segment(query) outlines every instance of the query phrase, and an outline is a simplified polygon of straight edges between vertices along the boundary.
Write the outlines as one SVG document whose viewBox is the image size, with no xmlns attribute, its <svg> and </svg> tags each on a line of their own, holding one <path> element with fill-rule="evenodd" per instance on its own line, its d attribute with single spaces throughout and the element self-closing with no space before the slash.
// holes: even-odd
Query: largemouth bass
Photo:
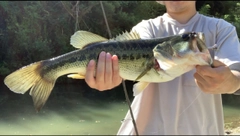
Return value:
<svg viewBox="0 0 240 136">
<path fill-rule="evenodd" d="M 73 35 L 71 36 L 70 43 L 75 47 L 79 49 L 53 58 L 33 63 L 27 66 L 23 67 L 7 76 L 4 80 L 4 82 L 9 89 L 14 92 L 23 94 L 30 89 L 30 94 L 32 97 L 34 105 L 36 110 L 39 111 L 46 102 L 51 92 L 58 77 L 68 74 L 68 77 L 78 79 L 84 79 L 86 71 L 86 67 L 90 60 L 94 60 L 97 61 L 99 53 L 105 51 L 118 56 L 119 62 L 120 75 L 124 80 L 140 81 L 135 84 L 133 90 L 136 95 L 145 89 L 150 82 L 164 82 L 169 81 L 191 70 L 197 65 L 212 65 L 212 59 L 204 41 L 204 34 L 199 32 L 200 33 L 191 32 L 162 38 L 146 39 L 140 39 L 139 35 L 135 32 L 126 32 L 114 38 L 109 40 L 98 35 L 85 31 L 78 31 Z"/>
</svg>

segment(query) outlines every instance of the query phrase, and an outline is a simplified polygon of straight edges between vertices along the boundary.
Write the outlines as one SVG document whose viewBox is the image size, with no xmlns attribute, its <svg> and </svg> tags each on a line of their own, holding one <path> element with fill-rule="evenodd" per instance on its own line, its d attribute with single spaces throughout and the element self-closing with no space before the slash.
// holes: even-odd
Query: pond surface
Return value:
<svg viewBox="0 0 240 136">
<path fill-rule="evenodd" d="M 224 105 L 224 113 L 225 127 L 226 129 L 239 128 L 240 126 L 240 107 L 234 106 Z"/>
<path fill-rule="evenodd" d="M 121 120 L 125 117 L 128 109 L 128 106 L 125 100 L 115 100 L 101 99 L 85 98 L 79 90 L 79 86 L 71 85 L 58 85 L 54 87 L 53 94 L 51 94 L 48 101 L 39 113 L 36 113 L 34 109 L 32 100 L 28 93 L 23 95 L 19 94 L 14 94 L 4 86 L 0 86 L 0 91 L 6 93 L 1 93 L 0 98 L 0 134 L 3 135 L 54 135 L 95 135 L 99 134 L 106 135 L 115 135 L 117 132 L 121 124 Z M 229 106 L 224 106 L 225 121 L 228 128 L 233 126 L 236 127 L 240 126 L 240 108 L 233 107 Z"/>
<path fill-rule="evenodd" d="M 23 95 L 19 94 L 12 94 L 11 91 L 4 87 L 0 87 L 1 91 L 5 90 L 9 91 L 10 95 L 5 94 L 1 94 L 0 99 L 0 135 L 32 135 L 36 134 L 41 135 L 46 134 L 53 135 L 51 134 L 62 135 L 94 135 L 98 134 L 111 135 L 116 134 L 121 124 L 121 121 L 124 117 L 128 109 L 128 106 L 125 100 L 120 100 L 116 101 L 110 100 L 105 100 L 101 99 L 97 100 L 88 98 L 84 98 L 79 90 L 79 86 L 75 85 L 56 85 L 49 99 L 39 113 L 36 113 L 35 108 L 34 110 L 32 99 L 28 93 Z M 70 91 L 72 90 L 77 90 L 79 91 Z M 65 92 L 64 94 L 63 89 Z"/>
</svg>

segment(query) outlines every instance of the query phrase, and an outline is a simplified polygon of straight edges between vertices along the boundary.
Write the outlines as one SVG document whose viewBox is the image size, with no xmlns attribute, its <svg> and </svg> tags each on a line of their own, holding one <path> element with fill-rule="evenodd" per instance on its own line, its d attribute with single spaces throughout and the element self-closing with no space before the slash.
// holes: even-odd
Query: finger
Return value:
<svg viewBox="0 0 240 136">
<path fill-rule="evenodd" d="M 216 60 L 214 60 L 212 65 L 214 68 L 211 67 L 207 65 L 197 65 L 196 68 L 197 73 L 198 73 L 205 76 L 215 77 L 218 76 L 219 72 L 218 74 L 218 69 L 216 69 L 216 68 L 224 66 L 226 66 L 225 64 L 220 61 Z"/>
<path fill-rule="evenodd" d="M 196 82 L 198 86 L 204 93 L 213 94 L 215 93 L 210 91 L 200 82 L 196 81 Z"/>
<path fill-rule="evenodd" d="M 219 94 L 219 93 L 208 88 L 204 85 L 201 83 L 197 81 L 194 82 L 196 82 L 198 87 L 205 93 L 210 94 Z"/>
<path fill-rule="evenodd" d="M 200 74 L 196 73 L 194 74 L 195 80 L 195 81 L 202 91 L 206 92 L 210 92 L 213 88 L 215 88 L 214 82 L 212 85 L 212 79 L 208 77 L 199 75 Z"/>
<path fill-rule="evenodd" d="M 96 64 L 94 60 L 91 60 L 88 65 L 87 68 L 86 75 L 85 76 L 85 80 L 88 85 L 93 88 L 95 88 L 96 80 L 95 82 L 94 74 L 95 66 Z"/>
<path fill-rule="evenodd" d="M 202 83 L 195 79 L 195 81 L 198 87 L 203 91 L 205 90 L 203 89 L 204 87 L 202 84 Z"/>
<path fill-rule="evenodd" d="M 197 67 L 196 65 L 196 72 L 201 75 L 204 76 L 208 76 L 209 78 L 213 78 L 219 76 L 219 73 L 217 69 L 219 68 L 213 68 L 209 66 L 205 65 L 200 66 L 199 64 Z"/>
<path fill-rule="evenodd" d="M 207 76 L 203 76 L 197 73 L 195 73 L 194 76 L 197 81 L 202 84 L 202 86 L 206 87 L 204 88 L 209 88 L 210 90 L 211 86 L 211 85 L 214 80 L 213 78 Z"/>
<path fill-rule="evenodd" d="M 215 80 L 217 76 L 217 73 L 216 75 L 212 73 L 216 73 L 216 71 L 212 71 L 211 75 L 210 73 L 209 75 L 208 72 L 202 73 L 204 72 L 196 72 L 200 77 L 201 75 L 201 79 L 208 83 L 209 84 L 210 84 L 215 81 Z"/>
<path fill-rule="evenodd" d="M 198 82 L 204 85 L 205 84 L 207 83 L 205 80 L 200 74 L 196 73 L 195 72 L 194 77 L 196 80 Z"/>
<path fill-rule="evenodd" d="M 207 92 L 206 89 L 206 87 L 203 79 L 201 79 L 201 76 L 196 73 L 194 74 L 195 80 L 195 81 L 197 85 L 203 92 Z"/>
<path fill-rule="evenodd" d="M 103 50 L 99 55 L 98 64 L 97 65 L 96 78 L 96 82 L 99 84 L 103 84 L 104 82 L 105 67 L 106 60 L 105 62 L 105 60 L 106 54 Z"/>
<path fill-rule="evenodd" d="M 112 70 L 113 72 L 112 67 L 112 62 L 111 57 L 112 57 L 110 53 L 107 53 L 106 56 L 105 73 L 105 82 L 109 83 L 110 85 L 112 81 Z"/>
<path fill-rule="evenodd" d="M 226 66 L 225 64 L 218 60 L 213 60 L 213 64 L 212 65 L 213 67 Z"/>
<path fill-rule="evenodd" d="M 112 64 L 113 70 L 113 74 L 112 78 L 114 82 L 116 85 L 120 83 L 122 80 L 122 79 L 119 74 L 119 61 L 117 56 L 115 55 L 113 55 L 112 58 L 113 66 Z"/>
</svg>

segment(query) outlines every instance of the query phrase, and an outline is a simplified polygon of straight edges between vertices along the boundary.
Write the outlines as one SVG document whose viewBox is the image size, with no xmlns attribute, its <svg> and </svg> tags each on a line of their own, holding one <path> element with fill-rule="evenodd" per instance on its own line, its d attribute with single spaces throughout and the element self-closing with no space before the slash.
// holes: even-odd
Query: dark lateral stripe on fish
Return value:
<svg viewBox="0 0 240 136">
<path fill-rule="evenodd" d="M 51 92 L 58 77 L 69 73 L 68 77 L 76 79 L 84 79 L 86 67 L 90 60 L 97 60 L 100 52 L 103 51 L 108 52 L 113 55 L 114 54 L 118 55 L 119 60 L 120 76 L 125 79 L 134 81 L 135 80 L 140 81 L 133 87 L 134 94 L 137 94 L 144 90 L 150 82 L 165 82 L 171 80 L 189 70 L 190 67 L 197 64 L 206 65 L 211 58 L 207 51 L 205 51 L 206 46 L 204 41 L 199 41 L 198 39 L 197 33 L 187 33 L 184 35 L 176 35 L 163 38 L 147 39 L 138 39 L 140 38 L 137 33 L 125 33 L 122 35 L 117 36 L 115 41 L 111 39 L 109 40 L 100 36 L 84 31 L 77 31 L 71 38 L 70 43 L 75 47 L 79 49 L 54 58 L 34 63 L 24 67 L 10 74 L 4 79 L 4 83 L 14 92 L 23 94 L 30 89 L 30 95 L 32 95 L 35 109 L 39 111 L 46 102 Z M 191 60 L 186 63 L 182 63 L 181 60 Z M 195 53 L 202 53 L 204 54 L 194 56 Z M 202 55 L 207 55 L 203 58 L 198 58 Z M 179 61 L 174 61 L 175 58 Z M 178 69 L 181 68 L 188 68 L 186 69 Z M 199 50 L 200 48 L 200 52 L 195 52 Z"/>
</svg>

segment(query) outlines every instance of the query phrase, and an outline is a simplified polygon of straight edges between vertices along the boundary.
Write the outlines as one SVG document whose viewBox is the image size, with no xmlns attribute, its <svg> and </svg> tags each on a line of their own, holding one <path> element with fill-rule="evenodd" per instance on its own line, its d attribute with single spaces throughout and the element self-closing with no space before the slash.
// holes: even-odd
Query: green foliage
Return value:
<svg viewBox="0 0 240 136">
<path fill-rule="evenodd" d="M 144 19 L 155 18 L 157 16 L 164 14 L 166 10 L 165 6 L 162 5 L 157 3 L 156 1 L 142 1 L 141 3 L 140 1 L 136 7 L 136 9 L 132 11 L 134 13 L 134 17 L 135 15 L 137 19 L 136 21 L 137 21 L 136 23 Z"/>
<path fill-rule="evenodd" d="M 71 34 L 78 30 L 86 30 L 100 35 L 109 39 L 109 36 L 100 3 L 100 1 L 13 1 L 15 2 L 7 1 L 0 1 L 0 58 L 5 64 L 0 63 L 1 68 L 0 71 L 0 75 L 7 74 L 11 71 L 13 71 L 23 66 L 33 62 L 54 57 L 73 50 L 75 49 L 69 44 Z M 142 20 L 156 17 L 163 14 L 166 11 L 165 6 L 159 4 L 155 1 L 104 1 L 102 2 L 106 15 L 107 19 L 112 35 L 115 36 L 124 31 L 129 31 L 135 25 Z M 240 25 L 239 19 L 240 7 L 240 3 L 236 1 L 200 1 L 199 12 L 206 15 L 225 19 L 235 25 L 239 35 Z"/>
<path fill-rule="evenodd" d="M 199 9 L 199 13 L 202 14 L 210 16 L 209 12 L 210 10 L 210 5 L 209 4 L 205 4 L 207 5 L 204 5 Z"/>
<path fill-rule="evenodd" d="M 237 1 L 205 1 L 201 2 L 202 5 L 199 10 L 199 13 L 203 13 L 202 14 L 218 18 L 221 18 L 227 21 L 235 26 L 237 31 L 238 36 L 240 36 L 240 3 Z"/>
<path fill-rule="evenodd" d="M 6 74 L 10 73 L 10 71 L 7 67 L 7 64 L 3 61 L 1 61 L 0 64 L 0 69 L 1 75 L 8 75 Z"/>
<path fill-rule="evenodd" d="M 0 75 L 10 74 L 7 72 L 13 71 L 25 65 L 41 60 L 57 56 L 75 49 L 70 44 L 69 46 L 70 37 L 76 30 L 86 30 L 103 36 L 109 38 L 106 23 L 104 19 L 103 12 L 99 1 L 13 1 L 15 2 L 7 1 L 0 1 L 0 9 L 1 17 L 3 18 L 1 23 L 5 23 L 5 26 L 0 27 L 0 38 L 0 47 L 1 51 L 0 58 L 4 60 L 6 63 L 3 68 L 0 69 Z M 103 4 L 109 26 L 113 36 L 115 36 L 123 31 L 128 31 L 142 19 L 152 18 L 164 12 L 165 7 L 155 2 L 135 1 L 112 1 L 114 2 L 104 1 L 101 3 Z M 5 70 L 7 67 L 8 71 Z"/>
<path fill-rule="evenodd" d="M 12 1 L 0 1 L 0 76 L 5 76 L 11 72 L 21 67 L 37 61 L 54 57 L 68 52 L 75 49 L 70 44 L 70 37 L 76 30 L 86 30 L 100 35 L 109 39 L 106 23 L 104 19 L 103 12 L 101 8 L 100 1 Z M 139 22 L 144 19 L 154 18 L 164 13 L 166 9 L 163 5 L 156 3 L 156 1 L 104 1 L 102 2 L 106 15 L 107 19 L 112 35 L 115 36 L 124 31 L 128 31 Z M 196 6 L 199 12 L 206 15 L 224 19 L 231 23 L 236 27 L 238 35 L 240 35 L 240 2 L 236 1 L 198 1 Z M 235 101 L 236 97 L 229 95 L 223 99 L 229 101 Z M 62 77 L 61 82 L 75 82 L 73 81 Z M 113 91 L 118 97 L 120 91 Z M 132 89 L 132 84 L 129 88 Z M 120 90 L 122 89 L 116 88 L 116 89 Z"/>
</svg>

